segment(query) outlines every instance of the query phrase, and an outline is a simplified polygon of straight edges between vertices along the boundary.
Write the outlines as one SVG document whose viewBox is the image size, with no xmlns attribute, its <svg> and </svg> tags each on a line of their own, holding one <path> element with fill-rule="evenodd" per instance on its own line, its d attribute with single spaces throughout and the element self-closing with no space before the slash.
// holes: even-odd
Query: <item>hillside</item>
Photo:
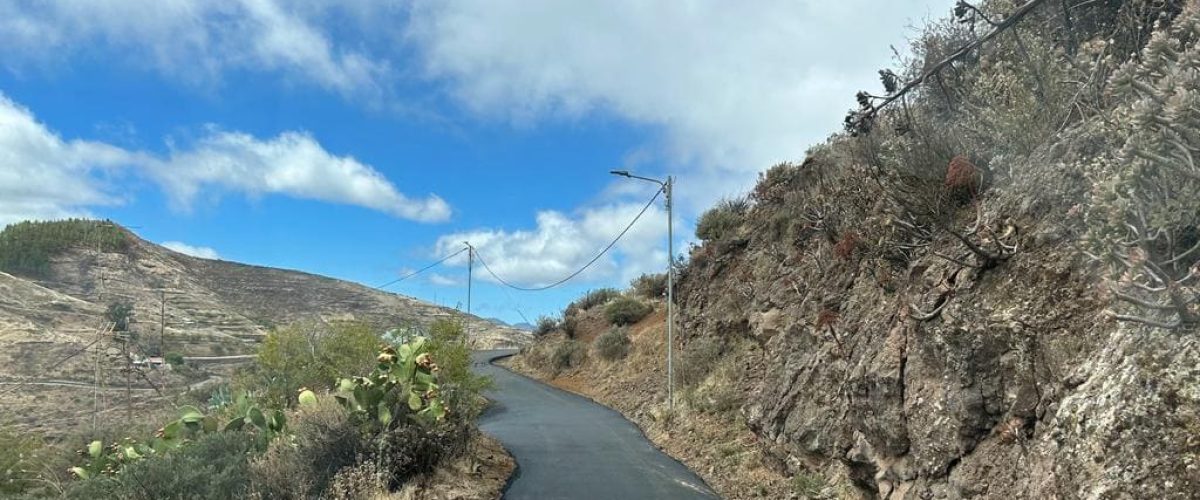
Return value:
<svg viewBox="0 0 1200 500">
<path fill-rule="evenodd" d="M 699 220 L 697 245 L 680 271 L 677 377 L 679 409 L 668 415 L 663 405 L 661 328 L 648 319 L 631 327 L 630 353 L 613 361 L 601 360 L 596 328 L 550 335 L 514 361 L 517 367 L 612 405 L 642 424 L 651 436 L 730 498 L 1050 498 L 1193 498 L 1200 489 L 1200 378 L 1195 279 L 1199 272 L 1200 191 L 1193 158 L 1200 149 L 1200 108 L 1197 104 L 1200 9 L 1195 2 L 1094 2 L 1067 12 L 1056 2 L 988 1 L 926 26 L 910 59 L 895 73 L 882 71 L 883 94 L 860 93 L 861 108 L 847 119 L 848 129 L 813 149 L 804 163 L 779 165 L 765 172 L 749 197 L 720 204 Z M 935 74 L 926 72 L 995 26 L 1013 28 Z M 998 22 L 1013 12 L 1028 14 L 1016 24 Z M 745 474 L 765 469 L 771 473 L 752 480 Z M 587 324 L 575 311 L 571 324 Z M 905 81 L 917 90 L 902 96 Z"/>
<path fill-rule="evenodd" d="M 44 266 L 26 266 L 26 276 L 16 276 L 0 272 L 0 385 L 6 402 L 1 419 L 15 418 L 40 427 L 60 423 L 34 417 L 28 410 L 41 410 L 68 422 L 73 414 L 58 403 L 65 400 L 88 407 L 111 406 L 98 399 L 124 397 L 125 377 L 121 371 L 126 363 L 120 339 L 110 334 L 100 335 L 108 305 L 119 301 L 134 306 L 129 328 L 136 337 L 134 356 L 159 354 L 160 334 L 166 353 L 179 353 L 196 364 L 212 362 L 194 357 L 221 357 L 253 354 L 259 342 L 272 327 L 303 321 L 363 321 L 382 328 L 410 326 L 426 327 L 439 318 L 466 318 L 465 314 L 408 297 L 308 273 L 190 257 L 140 239 L 122 228 L 122 244 L 101 247 L 85 244 L 64 245 L 51 253 Z M 156 396 L 155 386 L 180 388 L 187 384 L 197 384 L 229 371 L 225 362 L 197 372 L 175 373 L 153 370 L 133 376 L 134 398 L 148 402 Z M 483 349 L 526 343 L 530 334 L 473 316 L 468 319 L 471 346 Z M 93 382 L 99 378 L 103 387 L 94 390 Z"/>
</svg>

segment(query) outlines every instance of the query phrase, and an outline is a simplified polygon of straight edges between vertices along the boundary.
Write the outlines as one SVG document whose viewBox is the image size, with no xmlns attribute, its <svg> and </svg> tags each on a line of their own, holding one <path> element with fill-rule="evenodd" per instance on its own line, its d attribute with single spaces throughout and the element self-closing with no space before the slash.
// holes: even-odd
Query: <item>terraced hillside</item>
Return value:
<svg viewBox="0 0 1200 500">
<path fill-rule="evenodd" d="M 52 425 L 59 420 L 43 418 L 48 413 L 63 421 L 71 421 L 73 414 L 59 408 L 65 400 L 75 408 L 108 407 L 104 398 L 124 400 L 126 380 L 131 379 L 130 399 L 150 401 L 168 387 L 175 391 L 218 378 L 230 363 L 204 363 L 205 370 L 144 369 L 130 374 L 122 371 L 129 362 L 126 352 L 137 358 L 163 353 L 177 353 L 189 359 L 249 355 L 272 327 L 300 321 L 364 321 L 381 327 L 426 326 L 437 319 L 452 317 L 468 322 L 472 347 L 492 348 L 527 344 L 531 334 L 445 307 L 335 279 L 301 272 L 189 257 L 143 240 L 122 228 L 127 245 L 88 245 L 85 238 L 54 252 L 40 272 L 17 275 L 0 272 L 0 397 L 5 403 L 0 418 L 24 420 L 35 426 Z M 119 302 L 133 305 L 129 326 L 132 349 L 125 349 L 124 335 L 105 333 L 108 305 Z"/>
</svg>

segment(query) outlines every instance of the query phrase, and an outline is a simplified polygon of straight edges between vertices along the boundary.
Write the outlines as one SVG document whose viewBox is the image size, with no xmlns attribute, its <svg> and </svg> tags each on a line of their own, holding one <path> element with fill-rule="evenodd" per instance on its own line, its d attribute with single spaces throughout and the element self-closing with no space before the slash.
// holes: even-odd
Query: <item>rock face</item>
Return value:
<svg viewBox="0 0 1200 500">
<path fill-rule="evenodd" d="M 1088 221 L 1079 213 L 1095 186 L 1088 182 L 1087 159 L 1119 146 L 1086 135 L 1092 124 L 1084 122 L 1026 154 L 993 155 L 988 189 L 949 209 L 945 219 L 915 245 L 901 238 L 912 227 L 853 154 L 853 138 L 836 138 L 814 151 L 804 165 L 783 167 L 764 176 L 737 233 L 695 248 L 679 282 L 681 348 L 685 353 L 695 345 L 750 342 L 761 346 L 762 358 L 746 369 L 750 402 L 741 410 L 753 431 L 787 474 L 817 471 L 848 485 L 864 498 L 909 499 L 952 498 L 1200 498 L 1200 333 L 1194 325 L 1171 330 L 1113 320 L 1106 310 L 1113 305 L 1100 268 L 1079 249 Z M 981 259 L 945 226 L 985 248 L 997 259 Z M 1183 210 L 1192 210 L 1197 200 L 1178 200 Z"/>
<path fill-rule="evenodd" d="M 1194 498 L 1200 487 L 1200 355 L 1195 331 L 1171 332 L 1114 323 L 1104 313 L 1093 270 L 1047 236 L 1065 230 L 1058 220 L 1022 217 L 1021 251 L 996 268 L 981 273 L 930 255 L 914 259 L 901 283 L 885 288 L 867 260 L 830 260 L 829 243 L 818 238 L 786 249 L 766 237 L 751 236 L 734 250 L 709 258 L 694 259 L 680 285 L 682 349 L 706 336 L 725 339 L 748 338 L 763 347 L 762 378 L 744 411 L 752 428 L 791 469 L 815 468 L 846 477 L 868 498 Z M 829 329 L 814 326 L 831 300 L 837 301 L 838 319 Z M 769 220 L 776 208 L 762 204 L 750 214 L 749 225 Z M 926 313 L 944 300 L 940 313 L 924 322 L 914 318 L 914 307 Z M 955 243 L 943 240 L 936 245 L 951 253 Z"/>
</svg>

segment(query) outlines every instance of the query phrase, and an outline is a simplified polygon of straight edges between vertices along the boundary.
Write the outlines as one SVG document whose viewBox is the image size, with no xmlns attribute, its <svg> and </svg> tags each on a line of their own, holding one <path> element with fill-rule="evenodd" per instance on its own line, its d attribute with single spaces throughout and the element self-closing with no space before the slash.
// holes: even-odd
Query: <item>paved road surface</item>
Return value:
<svg viewBox="0 0 1200 500">
<path fill-rule="evenodd" d="M 515 350 L 479 351 L 474 354 L 475 371 L 493 376 L 497 388 L 488 395 L 495 404 L 479 419 L 482 430 L 499 439 L 515 458 L 518 468 L 504 497 L 511 500 L 536 499 L 711 499 L 717 497 L 702 480 L 684 466 L 655 448 L 641 433 L 639 429 L 616 412 L 579 396 L 546 385 L 489 363 L 494 358 L 512 354 Z"/>
</svg>

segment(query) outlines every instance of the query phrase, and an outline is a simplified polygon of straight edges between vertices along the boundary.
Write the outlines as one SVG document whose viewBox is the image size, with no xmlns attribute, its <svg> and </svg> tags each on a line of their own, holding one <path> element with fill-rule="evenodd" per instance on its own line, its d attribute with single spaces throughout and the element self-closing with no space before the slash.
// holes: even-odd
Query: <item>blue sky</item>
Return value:
<svg viewBox="0 0 1200 500">
<path fill-rule="evenodd" d="M 112 218 L 154 241 L 221 259 L 303 270 L 375 285 L 421 267 L 470 240 L 498 274 L 525 286 L 547 283 L 586 262 L 642 208 L 654 187 L 608 175 L 614 167 L 678 179 L 677 248 L 687 248 L 697 214 L 723 196 L 740 194 L 771 163 L 801 160 L 806 149 L 837 129 L 857 90 L 876 87 L 876 70 L 892 65 L 892 53 L 925 17 L 943 15 L 951 0 L 722 2 L 421 1 L 395 2 L 124 0 L 109 2 L 32 2 L 0 0 L 0 221 L 85 215 Z M 477 273 L 473 312 L 514 322 L 554 313 L 585 289 L 623 285 L 639 273 L 661 269 L 665 256 L 665 216 L 660 203 L 639 222 L 612 255 L 566 287 L 536 293 L 506 290 Z M 391 290 L 451 306 L 465 301 L 465 261 L 459 258 Z"/>
</svg>

